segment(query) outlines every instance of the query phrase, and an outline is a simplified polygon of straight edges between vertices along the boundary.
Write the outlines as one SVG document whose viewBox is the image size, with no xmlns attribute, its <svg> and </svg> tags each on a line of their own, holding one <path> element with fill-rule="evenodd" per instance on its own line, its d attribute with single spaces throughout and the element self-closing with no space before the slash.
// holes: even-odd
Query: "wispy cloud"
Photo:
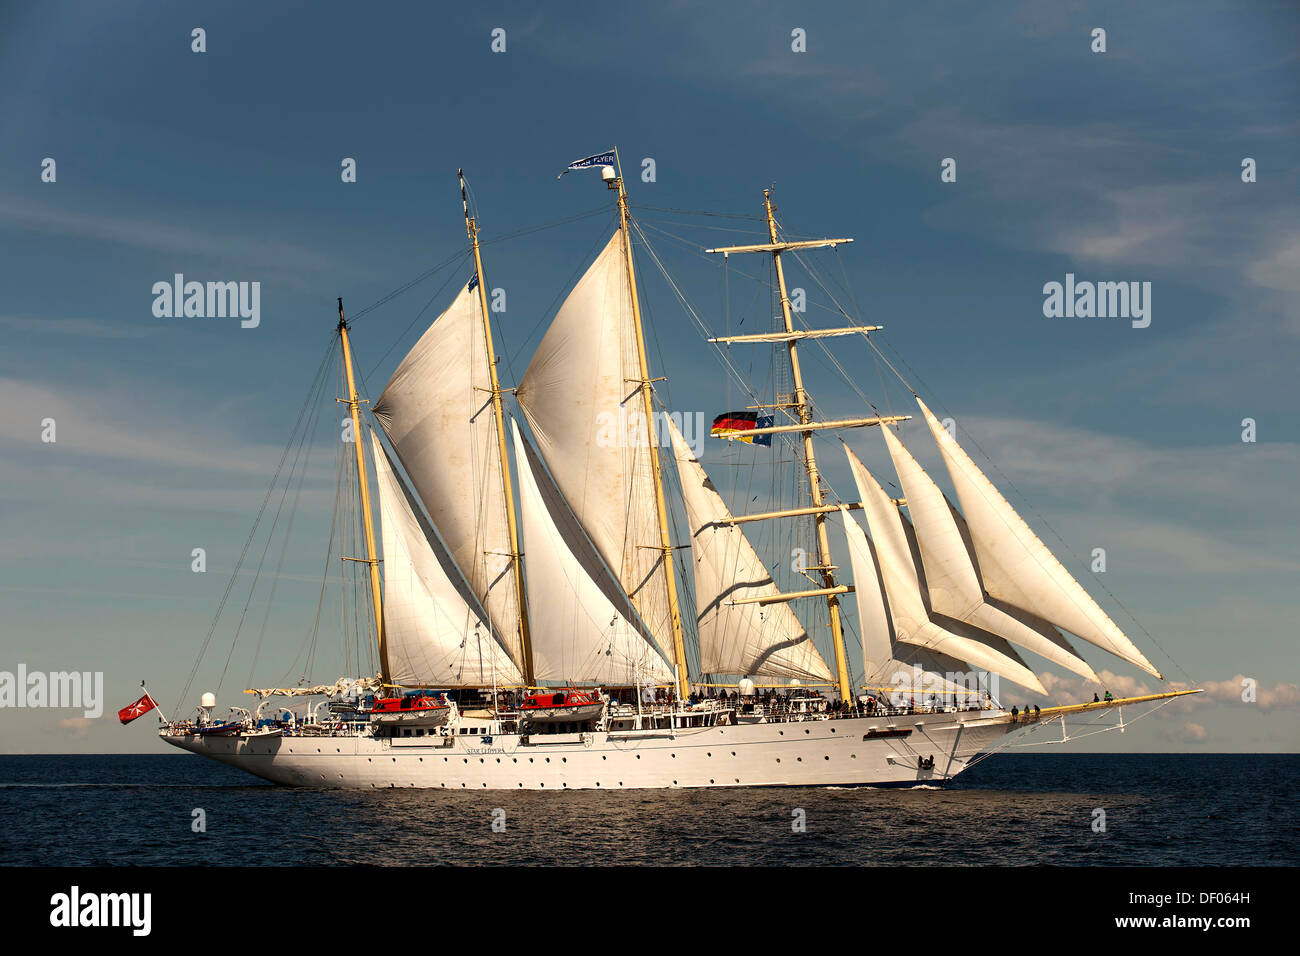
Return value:
<svg viewBox="0 0 1300 956">
<path fill-rule="evenodd" d="M 261 237 L 256 232 L 226 233 L 153 220 L 126 218 L 76 210 L 14 196 L 0 195 L 0 227 L 47 234 L 67 238 L 87 239 L 124 245 L 176 255 L 195 255 L 225 262 L 237 262 L 282 273 L 354 271 L 355 267 L 300 245 Z"/>
<path fill-rule="evenodd" d="M 142 338 L 157 333 L 139 324 L 112 323 L 104 320 L 79 318 L 50 318 L 6 315 L 0 317 L 0 327 L 21 333 L 73 336 L 87 338 Z"/>
</svg>

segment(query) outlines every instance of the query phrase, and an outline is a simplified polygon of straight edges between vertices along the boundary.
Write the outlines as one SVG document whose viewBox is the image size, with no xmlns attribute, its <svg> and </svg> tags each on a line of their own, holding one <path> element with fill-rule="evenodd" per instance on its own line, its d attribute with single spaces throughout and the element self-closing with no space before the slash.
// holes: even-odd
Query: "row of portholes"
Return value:
<svg viewBox="0 0 1300 956">
<path fill-rule="evenodd" d="M 714 756 L 713 750 L 706 750 L 705 756 L 710 757 Z M 511 763 L 519 763 L 519 757 L 511 757 Z M 560 763 L 568 763 L 568 757 L 560 757 Z M 668 756 L 676 760 L 678 754 L 669 752 Z M 450 762 L 451 757 L 443 757 L 441 762 L 445 763 Z M 850 753 L 849 756 L 857 760 L 859 754 Z M 469 757 L 460 758 L 465 763 L 469 763 Z M 480 757 L 477 762 L 486 763 L 485 758 Z M 793 759 L 803 763 L 803 757 L 797 757 Z M 372 762 L 372 758 L 368 757 L 364 761 L 368 763 Z M 420 757 L 416 759 L 424 764 L 424 757 Z M 608 760 L 608 758 L 601 753 L 601 760 Z M 547 763 L 551 763 L 551 757 L 545 757 Z M 731 755 L 733 757 L 737 756 L 735 750 L 732 750 Z M 637 760 L 641 760 L 641 755 L 639 752 L 636 756 Z M 534 758 L 529 757 L 527 762 L 532 763 Z M 782 758 L 777 757 L 775 762 L 780 763 Z M 398 762 L 398 758 L 393 757 L 393 763 Z M 831 760 L 831 757 L 827 756 L 822 760 Z M 500 757 L 498 757 L 496 762 L 500 763 Z"/>
<path fill-rule="evenodd" d="M 378 790 L 381 784 L 373 783 L 370 786 L 370 790 Z M 540 790 L 546 790 L 546 784 L 539 781 L 537 785 Z M 395 790 L 397 784 L 389 783 L 389 790 Z M 568 783 L 560 783 L 560 787 L 568 790 Z M 446 790 L 447 783 L 439 783 L 438 786 Z M 463 790 L 470 785 L 467 783 L 461 783 L 460 786 Z M 710 778 L 707 782 L 714 783 L 718 783 L 718 780 Z M 674 779 L 671 786 L 675 787 L 680 785 Z M 521 787 L 525 786 L 523 780 L 520 780 L 519 785 Z M 598 779 L 594 786 L 602 786 Z M 343 780 L 343 774 L 339 774 L 337 778 Z M 623 786 L 623 780 L 619 780 L 619 787 Z M 321 779 L 325 780 L 325 774 L 321 774 Z M 740 783 L 740 778 L 736 777 L 736 783 Z M 413 783 L 408 786 L 415 787 Z M 487 787 L 486 783 L 481 786 Z"/>
<path fill-rule="evenodd" d="M 828 761 L 832 758 L 828 755 L 824 755 L 823 759 Z M 796 757 L 796 762 L 803 762 L 803 757 Z M 706 757 L 712 757 L 712 752 L 706 752 Z M 856 759 L 856 754 L 850 754 L 850 759 Z M 781 758 L 775 758 L 776 763 L 782 763 Z M 418 757 L 418 762 L 423 763 L 423 757 Z M 567 758 L 561 758 L 562 763 L 567 763 Z M 550 758 L 545 758 L 545 763 L 551 763 Z M 512 762 L 516 763 L 518 762 L 518 758 L 512 758 Z M 464 758 L 462 762 L 468 764 L 468 758 Z M 480 764 L 485 763 L 484 758 L 480 758 Z M 534 758 L 529 757 L 529 761 L 530 763 L 534 762 Z M 736 756 L 736 752 L 732 750 L 731 756 Z M 635 755 L 637 760 L 641 759 L 641 755 Z M 606 756 L 602 755 L 601 760 L 607 760 Z M 449 762 L 449 758 L 444 757 L 444 762 Z M 499 757 L 495 759 L 497 763 L 501 762 Z M 396 762 L 397 758 L 392 758 L 393 762 Z M 367 758 L 368 762 L 372 762 L 371 758 Z M 710 784 L 714 783 L 714 780 L 710 779 Z M 523 786 L 522 782 L 518 784 L 521 788 Z M 596 786 L 598 787 L 601 785 L 597 781 Z M 673 784 L 676 785 L 677 781 L 673 780 Z M 675 758 L 675 753 L 670 755 Z M 562 784 L 562 786 L 567 787 L 567 784 Z M 342 773 L 338 776 L 342 779 Z M 735 782 L 739 783 L 738 778 Z M 487 787 L 486 783 L 482 785 Z M 441 785 L 445 787 L 447 785 L 443 784 Z M 623 786 L 620 781 L 620 786 Z"/>
</svg>

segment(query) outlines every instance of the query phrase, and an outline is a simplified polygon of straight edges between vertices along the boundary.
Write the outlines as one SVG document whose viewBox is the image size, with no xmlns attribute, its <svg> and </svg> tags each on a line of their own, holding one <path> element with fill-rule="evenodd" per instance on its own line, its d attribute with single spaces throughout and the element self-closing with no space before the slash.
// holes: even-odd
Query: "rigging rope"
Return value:
<svg viewBox="0 0 1300 956">
<path fill-rule="evenodd" d="M 184 701 L 189 695 L 192 685 L 238 576 L 290 451 L 293 446 L 295 437 L 306 416 L 320 379 L 326 374 L 328 360 L 333 353 L 333 340 L 331 332 L 331 339 L 313 377 L 313 384 L 299 412 L 289 438 L 238 559 L 230 576 L 216 612 L 182 691 L 172 712 L 180 713 Z"/>
</svg>

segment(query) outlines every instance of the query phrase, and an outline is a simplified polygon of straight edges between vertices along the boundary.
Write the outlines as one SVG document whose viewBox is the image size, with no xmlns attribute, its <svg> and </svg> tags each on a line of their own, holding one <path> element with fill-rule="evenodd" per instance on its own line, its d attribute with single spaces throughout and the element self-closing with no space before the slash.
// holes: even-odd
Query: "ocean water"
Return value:
<svg viewBox="0 0 1300 956">
<path fill-rule="evenodd" d="M 548 792 L 342 791 L 278 788 L 194 755 L 0 756 L 0 865 L 328 865 L 332 864 L 457 865 L 743 864 L 760 865 L 1298 865 L 1300 755 L 1002 755 L 982 762 L 945 789 L 797 788 L 629 792 L 589 791 Z M 204 810 L 205 833 L 192 830 L 195 808 Z M 491 829 L 496 810 L 504 810 L 505 832 Z M 1093 829 L 1098 808 L 1105 813 L 1105 831 Z"/>
</svg>

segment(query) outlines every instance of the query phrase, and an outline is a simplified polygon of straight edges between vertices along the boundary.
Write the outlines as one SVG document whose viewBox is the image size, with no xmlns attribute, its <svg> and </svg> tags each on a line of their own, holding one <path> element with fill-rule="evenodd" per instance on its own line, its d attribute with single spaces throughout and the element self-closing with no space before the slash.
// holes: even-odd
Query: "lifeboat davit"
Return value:
<svg viewBox="0 0 1300 956">
<path fill-rule="evenodd" d="M 594 720 L 602 715 L 604 702 L 595 691 L 574 690 L 529 694 L 519 708 L 520 718 L 536 723 L 552 723 Z"/>
<path fill-rule="evenodd" d="M 438 727 L 447 723 L 451 714 L 451 708 L 445 697 L 436 697 L 432 695 L 418 694 L 391 698 L 376 698 L 370 717 L 374 722 L 387 725 Z"/>
</svg>

